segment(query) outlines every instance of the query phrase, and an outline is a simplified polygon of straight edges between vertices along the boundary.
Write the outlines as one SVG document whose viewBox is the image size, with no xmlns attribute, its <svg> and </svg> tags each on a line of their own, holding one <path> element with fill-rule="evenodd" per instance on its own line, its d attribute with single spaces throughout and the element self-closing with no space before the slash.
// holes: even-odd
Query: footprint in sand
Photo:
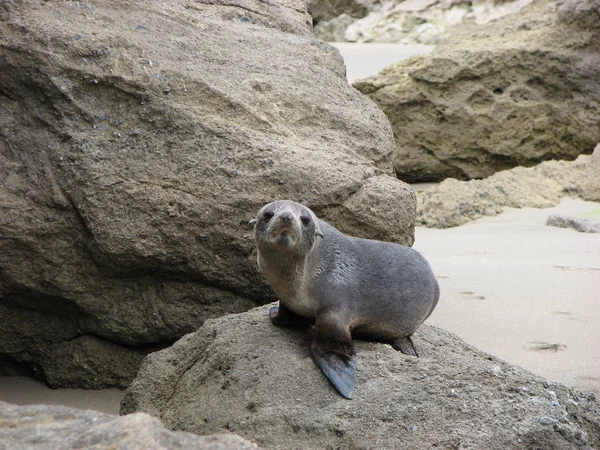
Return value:
<svg viewBox="0 0 600 450">
<path fill-rule="evenodd" d="M 536 341 L 532 341 L 523 346 L 525 349 L 531 351 L 551 351 L 556 352 L 568 349 L 566 345 L 557 343 L 553 344 L 546 342 Z"/>
<path fill-rule="evenodd" d="M 470 298 L 479 300 L 483 300 L 486 298 L 483 296 L 479 295 L 475 295 L 475 293 L 473 292 L 468 291 L 458 292 L 462 295 Z"/>
</svg>

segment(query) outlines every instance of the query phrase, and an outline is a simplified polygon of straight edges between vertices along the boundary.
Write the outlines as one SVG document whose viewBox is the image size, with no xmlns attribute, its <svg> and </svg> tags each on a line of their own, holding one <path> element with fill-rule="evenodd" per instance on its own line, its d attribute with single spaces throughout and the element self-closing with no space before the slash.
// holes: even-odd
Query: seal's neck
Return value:
<svg viewBox="0 0 600 450">
<path fill-rule="evenodd" d="M 273 277 L 291 280 L 303 275 L 305 267 L 306 259 L 304 256 L 291 253 L 282 253 L 278 251 L 271 252 L 267 250 L 264 250 L 259 253 L 258 261 L 261 271 L 270 279 L 272 275 Z"/>
<path fill-rule="evenodd" d="M 261 271 L 266 277 L 277 296 L 284 299 L 292 296 L 294 292 L 297 292 L 305 277 L 306 263 L 306 257 L 292 253 L 270 252 L 268 250 L 259 252 L 258 261 Z"/>
</svg>

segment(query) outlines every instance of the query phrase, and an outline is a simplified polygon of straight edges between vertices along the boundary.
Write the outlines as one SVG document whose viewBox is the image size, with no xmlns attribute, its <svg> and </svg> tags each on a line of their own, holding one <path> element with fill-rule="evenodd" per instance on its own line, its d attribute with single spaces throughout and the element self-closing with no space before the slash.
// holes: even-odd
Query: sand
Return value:
<svg viewBox="0 0 600 450">
<path fill-rule="evenodd" d="M 347 79 L 351 83 L 358 79 L 375 75 L 386 66 L 398 61 L 414 56 L 429 54 L 435 46 L 412 44 L 414 45 L 388 44 L 381 43 L 373 44 L 331 43 L 339 50 L 343 57 L 346 65 L 347 73 Z"/>
<path fill-rule="evenodd" d="M 16 376 L 14 377 L 0 377 L 0 401 L 19 405 L 40 404 L 63 405 L 81 409 L 88 409 L 113 414 L 119 414 L 120 403 L 125 392 L 117 389 L 94 390 L 72 389 L 51 389 L 44 383 L 26 377 Z"/>
<path fill-rule="evenodd" d="M 600 235 L 547 226 L 544 221 L 553 213 L 577 214 L 600 210 L 600 204 L 572 199 L 564 199 L 556 208 L 538 210 L 532 208 L 518 209 L 506 208 L 504 213 L 493 218 L 484 218 L 456 228 L 440 230 L 417 227 L 415 247 L 427 257 L 440 281 L 441 297 L 439 305 L 426 323 L 451 331 L 474 346 L 549 379 L 583 390 L 600 394 L 600 266 Z"/>
</svg>

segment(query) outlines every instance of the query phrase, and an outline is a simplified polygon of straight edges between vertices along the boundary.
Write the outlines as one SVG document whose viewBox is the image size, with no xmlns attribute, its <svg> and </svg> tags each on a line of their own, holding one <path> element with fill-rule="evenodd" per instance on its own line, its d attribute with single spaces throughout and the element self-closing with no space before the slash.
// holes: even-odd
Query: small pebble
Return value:
<svg viewBox="0 0 600 450">
<path fill-rule="evenodd" d="M 548 417 L 542 417 L 538 420 L 540 424 L 545 425 L 551 425 L 555 422 L 554 421 L 552 418 Z"/>
</svg>

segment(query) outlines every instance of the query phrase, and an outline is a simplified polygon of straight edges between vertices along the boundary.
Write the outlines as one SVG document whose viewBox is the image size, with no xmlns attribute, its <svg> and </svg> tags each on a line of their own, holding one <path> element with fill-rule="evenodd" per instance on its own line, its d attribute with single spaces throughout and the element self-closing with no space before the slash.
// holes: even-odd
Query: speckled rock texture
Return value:
<svg viewBox="0 0 600 450">
<path fill-rule="evenodd" d="M 518 166 L 531 166 L 550 159 L 574 160 L 580 154 L 591 153 L 600 138 L 600 86 L 597 75 L 600 71 L 600 5 L 598 0 L 580 0 L 558 1 L 536 0 L 518 12 L 480 26 L 464 27 L 442 42 L 428 56 L 412 58 L 389 66 L 376 76 L 356 81 L 353 85 L 374 100 L 390 119 L 394 130 L 397 151 L 394 167 L 399 178 L 407 182 L 438 181 L 450 177 L 464 180 L 487 177 L 496 172 Z"/>
<path fill-rule="evenodd" d="M 207 436 L 199 436 L 184 432 L 174 432 L 167 430 L 159 420 L 143 413 L 122 417 L 91 411 L 51 405 L 40 405 L 18 406 L 0 401 L 0 450 L 49 450 L 75 449 L 84 450 L 113 449 L 146 450 L 186 450 L 190 449 L 209 450 L 249 450 L 258 448 L 257 445 L 231 433 L 224 433 Z"/>
<path fill-rule="evenodd" d="M 419 225 L 437 228 L 446 228 L 460 225 L 485 216 L 494 216 L 502 212 L 504 207 L 524 208 L 522 207 L 547 208 L 557 205 L 564 196 L 576 197 L 589 201 L 600 202 L 600 144 L 591 156 L 582 154 L 574 161 L 548 161 L 531 168 L 518 167 L 513 169 L 499 172 L 483 180 L 460 181 L 455 179 L 447 179 L 434 188 L 418 192 L 418 214 L 417 221 Z"/>
<path fill-rule="evenodd" d="M 457 28 L 472 23 L 480 25 L 508 14 L 517 12 L 533 0 L 402 0 L 337 0 L 331 1 L 311 0 L 309 10 L 314 19 L 314 31 L 316 36 L 327 41 L 346 41 L 364 43 L 390 43 L 435 45 L 440 43 Z"/>
<path fill-rule="evenodd" d="M 588 233 L 600 233 L 600 211 L 599 211 L 596 218 L 575 217 L 555 214 L 548 217 L 546 225 L 562 228 L 572 228 L 579 232 Z"/>
<path fill-rule="evenodd" d="M 147 356 L 137 378 L 128 389 L 122 405 L 121 413 L 146 412 L 160 418 L 168 428 L 206 434 L 227 429 L 268 449 L 407 448 L 416 449 L 449 448 L 480 449 L 591 449 L 600 447 L 600 404 L 591 393 L 582 393 L 543 379 L 471 347 L 451 333 L 424 325 L 412 336 L 420 358 L 404 355 L 386 344 L 357 341 L 358 382 L 355 400 L 346 400 L 338 394 L 310 357 L 311 331 L 276 327 L 268 319 L 268 305 L 243 313 L 209 320 L 195 333 L 185 336 L 170 348 Z"/>
</svg>

